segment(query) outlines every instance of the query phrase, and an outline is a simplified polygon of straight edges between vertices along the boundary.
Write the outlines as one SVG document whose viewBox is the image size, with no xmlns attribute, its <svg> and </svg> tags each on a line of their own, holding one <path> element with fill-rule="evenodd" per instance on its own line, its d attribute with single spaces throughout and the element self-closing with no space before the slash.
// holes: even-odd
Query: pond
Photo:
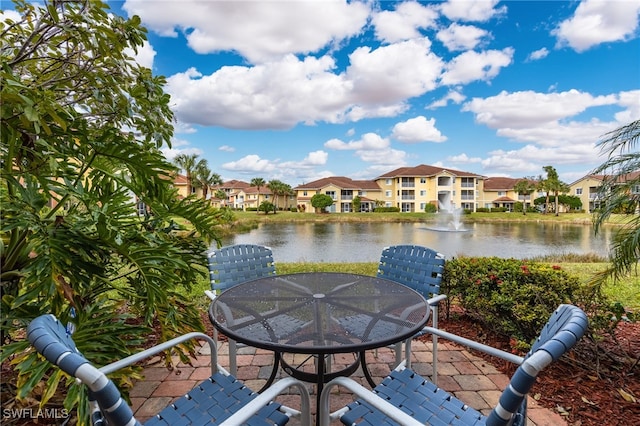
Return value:
<svg viewBox="0 0 640 426">
<path fill-rule="evenodd" d="M 429 228 L 429 224 L 413 223 L 279 223 L 263 224 L 248 233 L 231 236 L 223 241 L 223 245 L 249 243 L 270 246 L 277 262 L 312 262 L 316 263 L 345 262 L 378 262 L 383 247 L 399 244 L 411 244 L 427 246 L 441 252 L 448 258 L 464 255 L 469 256 L 492 256 L 522 259 L 554 254 L 593 254 L 607 256 L 613 230 L 605 227 L 596 238 L 592 226 L 555 223 L 507 223 L 502 222 L 464 224 L 464 231 L 436 230 Z"/>
</svg>

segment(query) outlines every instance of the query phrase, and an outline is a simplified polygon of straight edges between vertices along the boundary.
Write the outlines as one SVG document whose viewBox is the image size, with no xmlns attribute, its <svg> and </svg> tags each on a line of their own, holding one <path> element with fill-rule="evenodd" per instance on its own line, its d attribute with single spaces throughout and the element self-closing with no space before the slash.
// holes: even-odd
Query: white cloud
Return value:
<svg viewBox="0 0 640 426">
<path fill-rule="evenodd" d="M 486 22 L 495 16 L 504 13 L 506 9 L 505 5 L 495 10 L 494 8 L 499 2 L 499 0 L 449 0 L 441 5 L 440 9 L 445 16 L 452 20 Z"/>
<path fill-rule="evenodd" d="M 395 11 L 381 11 L 372 15 L 372 23 L 375 28 L 376 37 L 381 40 L 388 43 L 392 43 L 421 37 L 419 29 L 423 29 L 435 27 L 438 14 L 434 7 L 425 6 L 413 1 L 399 3 Z"/>
<path fill-rule="evenodd" d="M 548 49 L 544 48 L 542 48 L 535 51 L 534 51 L 528 56 L 527 61 L 534 61 L 542 59 L 546 57 L 549 53 Z"/>
<path fill-rule="evenodd" d="M 581 113 L 590 107 L 616 104 L 617 100 L 616 96 L 596 96 L 575 90 L 571 90 L 564 92 L 547 94 L 530 91 L 525 91 L 510 93 L 503 91 L 497 95 L 485 99 L 475 98 L 465 104 L 461 110 L 475 113 L 477 122 L 495 129 L 533 129 Z"/>
<path fill-rule="evenodd" d="M 380 136 L 374 133 L 365 133 L 360 140 L 345 142 L 338 139 L 332 139 L 324 143 L 325 148 L 337 150 L 372 150 L 376 151 L 385 149 L 389 147 L 390 143 L 388 139 L 380 137 Z"/>
<path fill-rule="evenodd" d="M 467 97 L 461 93 L 457 90 L 450 90 L 444 97 L 440 99 L 433 102 L 425 107 L 427 109 L 435 109 L 440 107 L 444 107 L 448 105 L 449 101 L 453 102 L 455 104 L 459 104 L 463 102 Z"/>
<path fill-rule="evenodd" d="M 222 169 L 243 173 L 252 173 L 256 172 L 261 173 L 267 173 L 272 171 L 276 168 L 276 164 L 274 162 L 264 159 L 257 155 L 252 154 L 244 157 L 237 161 L 228 162 L 222 165 Z"/>
<path fill-rule="evenodd" d="M 350 64 L 346 71 L 346 78 L 349 82 L 352 89 L 351 95 L 357 103 L 389 104 L 398 102 L 410 97 L 420 96 L 436 87 L 436 81 L 440 74 L 443 64 L 442 60 L 430 51 L 431 42 L 426 38 L 419 38 L 373 49 L 366 47 L 359 47 L 349 56 Z"/>
<path fill-rule="evenodd" d="M 181 140 L 173 140 L 171 148 L 165 146 L 161 148 L 161 152 L 162 152 L 165 158 L 171 161 L 177 156 L 181 154 L 201 156 L 204 152 L 200 149 L 195 147 L 188 147 L 191 144 L 187 141 Z M 182 146 L 188 146 L 185 148 L 177 148 Z"/>
<path fill-rule="evenodd" d="M 284 7 L 273 7 L 272 2 L 218 1 L 185 0 L 162 3 L 162 8 L 156 3 L 143 0 L 127 0 L 123 7 L 130 16 L 136 14 L 141 16 L 144 25 L 161 35 L 176 37 L 179 31 L 186 37 L 189 47 L 198 53 L 203 54 L 225 51 L 235 51 L 253 63 L 263 63 L 291 54 L 312 52 L 333 45 L 358 34 L 366 23 L 370 8 L 365 2 L 329 1 L 288 1 Z"/>
<path fill-rule="evenodd" d="M 442 76 L 441 80 L 443 84 L 448 85 L 463 84 L 478 80 L 483 80 L 488 81 L 498 74 L 501 68 L 505 67 L 511 64 L 514 52 L 513 48 L 508 47 L 500 51 L 492 50 L 481 52 L 467 51 L 454 58 L 446 67 L 446 71 Z"/>
<path fill-rule="evenodd" d="M 435 126 L 435 118 L 427 119 L 423 116 L 419 116 L 403 122 L 398 123 L 393 127 L 392 136 L 396 140 L 407 143 L 432 142 L 443 142 L 447 140 Z"/>
<path fill-rule="evenodd" d="M 516 177 L 534 173 L 541 173 L 542 167 L 552 161 L 555 166 L 593 164 L 601 154 L 595 144 L 600 136 L 620 126 L 621 121 L 603 121 L 597 118 L 589 118 L 591 108 L 606 106 L 616 106 L 627 109 L 616 114 L 616 119 L 632 117 L 630 110 L 638 112 L 640 106 L 638 102 L 640 91 L 621 92 L 617 95 L 597 96 L 575 90 L 565 92 L 545 94 L 530 91 L 510 93 L 502 92 L 496 96 L 484 99 L 475 98 L 464 105 L 463 110 L 474 112 L 477 122 L 495 130 L 499 137 L 526 144 L 523 148 L 511 150 L 494 150 L 481 163 L 487 174 L 508 173 Z"/>
<path fill-rule="evenodd" d="M 227 145 L 223 145 L 219 147 L 218 150 L 225 152 L 235 152 L 235 148 L 231 146 Z"/>
<path fill-rule="evenodd" d="M 317 166 L 322 166 L 326 164 L 328 159 L 328 153 L 321 150 L 311 152 L 301 161 L 283 162 L 278 165 L 278 168 L 301 169 L 313 168 Z"/>
<path fill-rule="evenodd" d="M 466 155 L 468 154 L 463 153 L 458 155 L 454 156 L 447 157 L 447 161 L 458 164 L 471 164 L 480 163 L 482 162 L 482 158 L 478 157 L 470 157 Z"/>
<path fill-rule="evenodd" d="M 486 38 L 489 34 L 487 31 L 471 25 L 461 25 L 453 22 L 448 28 L 438 31 L 436 38 L 442 42 L 449 51 L 456 51 L 473 49 L 481 43 L 483 38 Z"/>
<path fill-rule="evenodd" d="M 136 53 L 133 49 L 129 48 L 124 49 L 124 53 L 134 58 L 135 62 L 144 67 L 151 69 L 153 69 L 153 63 L 156 53 L 157 53 L 149 42 L 145 41 L 143 45 L 138 47 Z"/>
<path fill-rule="evenodd" d="M 640 2 L 634 1 L 583 0 L 578 6 L 573 17 L 563 22 L 551 33 L 558 38 L 558 46 L 568 46 L 579 52 L 587 50 L 602 43 L 626 40 L 637 36 L 638 22 L 638 16 L 640 12 Z"/>
</svg>

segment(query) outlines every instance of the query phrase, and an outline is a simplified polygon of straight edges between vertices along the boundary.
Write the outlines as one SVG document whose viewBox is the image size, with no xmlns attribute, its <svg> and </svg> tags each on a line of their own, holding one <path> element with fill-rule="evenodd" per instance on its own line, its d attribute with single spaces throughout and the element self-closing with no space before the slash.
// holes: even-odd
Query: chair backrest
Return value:
<svg viewBox="0 0 640 426">
<path fill-rule="evenodd" d="M 240 283 L 255 279 L 264 277 L 275 274 L 275 264 L 273 258 L 272 250 L 268 247 L 259 245 L 247 244 L 240 244 L 223 247 L 209 252 L 208 257 L 208 262 L 211 284 L 211 288 L 214 292 L 221 291 Z"/>
<path fill-rule="evenodd" d="M 497 407 L 493 409 L 488 418 L 486 424 L 491 426 L 511 424 L 512 416 L 514 425 L 524 424 L 526 415 L 526 396 L 533 385 L 539 373 L 550 364 L 558 360 L 562 355 L 570 350 L 584 334 L 589 326 L 586 314 L 580 308 L 570 305 L 560 305 L 554 312 L 522 363 L 511 378 L 509 386 L 503 391 Z"/>
<path fill-rule="evenodd" d="M 429 248 L 415 245 L 395 245 L 383 249 L 378 267 L 377 276 L 383 278 L 392 280 L 405 285 L 415 290 L 420 293 L 426 298 L 439 294 L 442 277 L 444 270 L 445 260 L 443 255 Z"/>
<path fill-rule="evenodd" d="M 78 350 L 74 342 L 63 324 L 53 315 L 43 315 L 31 321 L 27 329 L 27 337 L 34 348 L 50 362 L 58 367 L 68 374 L 78 379 L 89 388 L 89 401 L 97 403 L 98 408 L 92 414 L 92 424 L 98 424 L 100 419 L 106 420 L 106 424 L 115 425 L 140 424 L 134 417 L 131 409 L 124 400 L 115 384 L 87 360 Z"/>
</svg>

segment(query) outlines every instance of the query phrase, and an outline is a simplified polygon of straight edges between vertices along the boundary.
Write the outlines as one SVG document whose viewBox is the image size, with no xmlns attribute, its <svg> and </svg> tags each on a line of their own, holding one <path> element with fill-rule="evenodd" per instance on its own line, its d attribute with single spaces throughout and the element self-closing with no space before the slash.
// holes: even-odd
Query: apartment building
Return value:
<svg viewBox="0 0 640 426">
<path fill-rule="evenodd" d="M 398 207 L 403 212 L 423 212 L 427 204 L 434 204 L 438 209 L 453 210 L 459 208 L 468 209 L 474 211 L 478 208 L 483 190 L 485 177 L 477 174 L 451 169 L 426 165 L 420 165 L 413 167 L 401 167 L 380 176 L 374 180 L 382 190 L 382 199 L 386 207 Z"/>
<path fill-rule="evenodd" d="M 606 177 L 605 175 L 587 175 L 568 185 L 570 188 L 570 195 L 573 195 L 579 198 L 582 202 L 582 208 L 589 213 L 593 212 L 601 207 L 603 195 L 600 189 L 601 186 Z M 637 172 L 630 173 L 621 177 L 621 181 L 624 181 L 636 179 L 640 176 L 640 171 L 635 171 Z M 640 196 L 640 185 L 636 185 L 632 190 L 632 194 L 631 195 Z"/>
<path fill-rule="evenodd" d="M 373 211 L 377 203 L 381 203 L 382 192 L 381 189 L 375 181 L 367 180 L 353 180 L 349 178 L 337 176 L 324 178 L 298 186 L 293 189 L 296 194 L 296 204 L 298 211 L 311 213 L 315 212 L 315 208 L 311 204 L 311 198 L 315 195 L 321 193 L 331 196 L 334 201 L 333 205 L 327 208 L 328 212 L 353 212 L 353 199 L 357 196 L 361 198 L 360 211 Z"/>
</svg>

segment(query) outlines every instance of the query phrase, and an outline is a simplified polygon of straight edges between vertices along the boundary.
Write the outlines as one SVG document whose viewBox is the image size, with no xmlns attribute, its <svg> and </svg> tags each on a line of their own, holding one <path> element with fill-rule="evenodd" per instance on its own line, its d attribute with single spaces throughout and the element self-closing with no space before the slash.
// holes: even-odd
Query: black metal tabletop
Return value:
<svg viewBox="0 0 640 426">
<path fill-rule="evenodd" d="M 399 342 L 413 335 L 425 325 L 429 316 L 429 308 L 425 299 L 412 289 L 390 280 L 369 276 L 340 273 L 302 273 L 298 274 L 276 275 L 239 284 L 221 293 L 210 305 L 209 314 L 212 323 L 220 332 L 237 341 L 256 347 L 281 352 L 311 354 L 324 354 L 358 352 Z"/>
</svg>

